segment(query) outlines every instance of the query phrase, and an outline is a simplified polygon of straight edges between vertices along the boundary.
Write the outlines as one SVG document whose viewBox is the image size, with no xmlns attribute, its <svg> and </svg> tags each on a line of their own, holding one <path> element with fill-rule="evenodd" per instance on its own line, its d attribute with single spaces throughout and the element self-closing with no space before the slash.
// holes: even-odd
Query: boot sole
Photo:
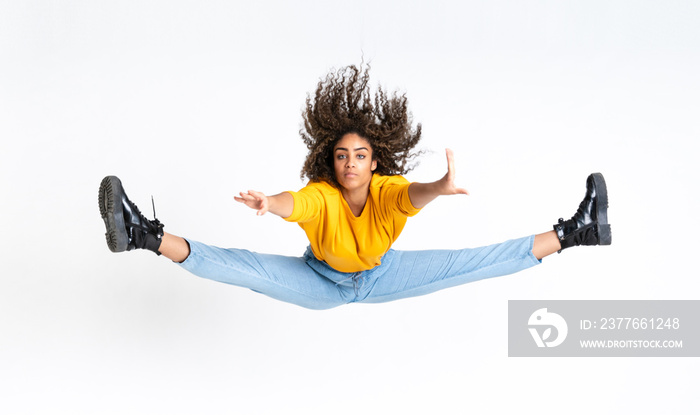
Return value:
<svg viewBox="0 0 700 415">
<path fill-rule="evenodd" d="M 606 183 L 602 174 L 600 173 L 593 173 L 591 176 L 593 181 L 597 199 L 596 207 L 597 221 L 598 222 L 597 229 L 599 237 L 599 245 L 611 245 L 612 238 L 610 225 L 608 223 L 607 213 L 608 203 L 608 196 Z"/>
<path fill-rule="evenodd" d="M 105 236 L 109 249 L 113 252 L 123 252 L 127 250 L 128 243 L 128 239 L 121 200 L 122 200 L 123 190 L 120 180 L 115 176 L 107 176 L 102 181 L 99 190 L 98 200 L 101 216 L 105 224 L 106 230 Z"/>
</svg>

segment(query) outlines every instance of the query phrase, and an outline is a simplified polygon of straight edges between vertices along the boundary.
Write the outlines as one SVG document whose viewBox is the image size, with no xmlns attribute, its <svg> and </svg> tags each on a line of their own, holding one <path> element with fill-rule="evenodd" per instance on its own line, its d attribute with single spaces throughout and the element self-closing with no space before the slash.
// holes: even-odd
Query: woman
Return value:
<svg viewBox="0 0 700 415">
<path fill-rule="evenodd" d="M 166 233 L 159 221 L 146 219 L 126 195 L 118 178 L 110 175 L 102 181 L 99 193 L 100 211 L 106 226 L 108 247 L 114 252 L 147 249 L 166 257 L 198 276 L 248 288 L 277 299 L 313 309 L 325 309 L 352 302 L 382 302 L 430 293 L 445 288 L 481 279 L 514 273 L 540 263 L 545 256 L 572 246 L 585 245 L 607 245 L 611 243 L 610 227 L 607 222 L 607 192 L 603 176 L 598 173 L 588 176 L 586 196 L 571 220 L 560 219 L 552 231 L 475 249 L 419 251 L 394 251 L 390 247 L 402 231 L 408 217 L 414 215 L 438 196 L 469 193 L 454 184 L 454 156 L 447 150 L 447 173 L 440 180 L 430 183 L 410 183 L 400 175 L 409 172 L 408 161 L 417 154 L 411 152 L 421 137 L 421 124 L 413 130 L 405 96 L 388 95 L 380 88 L 371 101 L 368 68 L 363 71 L 349 65 L 319 81 L 314 98 L 309 97 L 303 114 L 304 128 L 300 133 L 309 150 L 302 172 L 310 183 L 298 192 L 284 192 L 270 197 L 258 191 L 241 192 L 235 200 L 257 211 L 258 216 L 269 212 L 296 223 L 307 233 L 310 244 L 302 258 L 255 253 L 240 249 L 221 249 Z"/>
</svg>

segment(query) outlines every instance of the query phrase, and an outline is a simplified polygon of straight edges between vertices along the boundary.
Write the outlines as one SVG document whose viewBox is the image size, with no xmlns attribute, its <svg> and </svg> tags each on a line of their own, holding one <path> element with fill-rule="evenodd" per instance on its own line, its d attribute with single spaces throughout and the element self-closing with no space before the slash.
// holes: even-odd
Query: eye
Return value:
<svg viewBox="0 0 700 415">
<path fill-rule="evenodd" d="M 363 159 L 367 156 L 361 154 L 357 156 L 359 157 L 357 158 Z"/>
<path fill-rule="evenodd" d="M 343 154 L 341 154 L 336 157 L 340 160 L 345 158 L 346 156 Z"/>
</svg>

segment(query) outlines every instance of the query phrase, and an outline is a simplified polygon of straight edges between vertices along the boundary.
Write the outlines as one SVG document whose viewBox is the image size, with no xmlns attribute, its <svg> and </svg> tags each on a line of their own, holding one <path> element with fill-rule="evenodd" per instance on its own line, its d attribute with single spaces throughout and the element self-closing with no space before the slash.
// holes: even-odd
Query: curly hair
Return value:
<svg viewBox="0 0 700 415">
<path fill-rule="evenodd" d="M 416 129 L 412 128 L 412 116 L 408 110 L 406 94 L 398 96 L 396 92 L 388 96 L 380 86 L 375 96 L 373 104 L 369 85 L 369 65 L 363 70 L 351 65 L 328 74 L 325 79 L 319 81 L 313 101 L 309 93 L 302 115 L 304 122 L 300 134 L 309 151 L 301 172 L 302 181 L 306 176 L 311 182 L 326 181 L 338 188 L 333 161 L 333 150 L 335 145 L 345 134 L 354 133 L 367 140 L 372 148 L 373 160 L 377 161 L 376 173 L 383 175 L 405 174 L 416 166 L 408 166 L 408 161 L 420 154 L 411 152 L 421 138 L 421 123 L 417 124 Z"/>
</svg>

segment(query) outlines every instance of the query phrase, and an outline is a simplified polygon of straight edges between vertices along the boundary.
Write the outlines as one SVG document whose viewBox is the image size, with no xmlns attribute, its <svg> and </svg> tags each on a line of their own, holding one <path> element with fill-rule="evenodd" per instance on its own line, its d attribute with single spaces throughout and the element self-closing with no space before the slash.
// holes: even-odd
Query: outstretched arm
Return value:
<svg viewBox="0 0 700 415">
<path fill-rule="evenodd" d="M 454 183 L 455 172 L 454 163 L 454 156 L 452 150 L 446 149 L 447 162 L 448 166 L 448 170 L 445 176 L 439 180 L 431 183 L 412 183 L 409 187 L 409 196 L 412 204 L 415 208 L 420 209 L 439 196 L 444 195 L 462 194 L 469 195 L 468 190 L 461 188 L 457 188 Z"/>
<path fill-rule="evenodd" d="M 247 192 L 240 192 L 240 197 L 234 196 L 235 200 L 253 209 L 257 210 L 257 215 L 259 216 L 263 215 L 268 211 L 283 218 L 287 218 L 293 213 L 294 205 L 294 201 L 293 196 L 289 193 L 285 192 L 272 196 L 267 196 L 260 192 L 250 190 Z"/>
</svg>

